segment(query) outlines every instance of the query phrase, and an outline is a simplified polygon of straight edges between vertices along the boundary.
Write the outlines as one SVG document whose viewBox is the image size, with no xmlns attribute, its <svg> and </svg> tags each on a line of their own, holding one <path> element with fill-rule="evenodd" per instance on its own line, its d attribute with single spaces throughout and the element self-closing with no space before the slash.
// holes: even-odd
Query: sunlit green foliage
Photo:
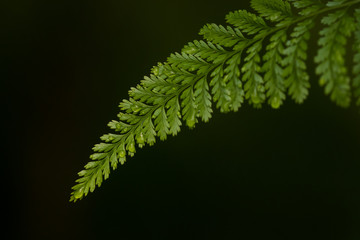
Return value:
<svg viewBox="0 0 360 240">
<path fill-rule="evenodd" d="M 331 1 L 309 0 L 252 0 L 251 5 L 255 12 L 240 10 L 229 13 L 225 18 L 230 26 L 211 24 L 205 25 L 200 32 L 204 40 L 190 42 L 179 52 L 171 54 L 167 61 L 152 68 L 150 75 L 145 77 L 137 86 L 130 89 L 129 99 L 121 101 L 118 119 L 112 121 L 107 125 L 116 132 L 101 136 L 102 143 L 95 145 L 94 154 L 90 156 L 91 160 L 80 173 L 69 201 L 81 199 L 107 179 L 111 169 L 117 169 L 118 163 L 124 164 L 128 156 L 134 156 L 138 148 L 155 144 L 157 138 L 165 141 L 169 135 L 176 136 L 184 122 L 191 129 L 200 121 L 208 122 L 213 113 L 213 105 L 222 112 L 237 111 L 246 102 L 258 108 L 267 103 L 273 108 L 278 108 L 284 103 L 287 94 L 297 103 L 302 103 L 309 95 L 310 81 L 306 66 L 308 53 L 308 42 L 313 28 L 317 23 L 321 31 L 315 60 L 317 73 L 320 77 L 320 85 L 324 86 L 325 92 L 338 106 L 350 106 L 352 93 L 360 106 L 360 0 L 335 0 Z M 346 52 L 348 39 L 355 34 L 353 42 L 353 53 Z M 352 54 L 352 69 L 347 69 L 346 54 Z"/>
</svg>

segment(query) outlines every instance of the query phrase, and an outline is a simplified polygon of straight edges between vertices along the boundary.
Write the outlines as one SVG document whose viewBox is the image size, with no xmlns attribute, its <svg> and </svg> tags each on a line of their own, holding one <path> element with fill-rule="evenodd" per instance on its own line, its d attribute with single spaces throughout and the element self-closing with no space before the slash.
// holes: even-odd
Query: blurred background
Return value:
<svg viewBox="0 0 360 240">
<path fill-rule="evenodd" d="M 225 24 L 224 16 L 230 11 L 249 8 L 249 1 L 229 0 L 224 1 L 206 0 L 167 1 L 163 0 L 51 1 L 28 1 L 2 0 L 1 76 L 2 123 L 5 142 L 3 154 L 3 198 L 8 202 L 3 206 L 10 239 L 165 239 L 336 239 L 349 240 L 360 238 L 360 153 L 360 116 L 358 108 L 341 109 L 333 104 L 318 85 L 311 60 L 308 65 L 312 84 L 310 95 L 303 105 L 295 105 L 290 98 L 278 111 L 265 106 L 259 111 L 245 104 L 238 113 L 221 114 L 216 110 L 209 124 L 199 124 L 191 131 L 184 127 L 178 136 L 142 149 L 123 166 L 119 167 L 102 186 L 79 202 L 69 204 L 69 196 L 77 174 L 88 161 L 92 146 L 99 142 L 100 135 L 110 132 L 106 124 L 117 116 L 119 102 L 126 97 L 130 87 L 136 85 L 158 62 L 165 61 L 171 52 L 179 51 L 187 42 L 198 38 L 199 29 L 207 23 Z M 309 53 L 310 60 L 314 55 L 316 46 L 312 40 Z"/>
</svg>

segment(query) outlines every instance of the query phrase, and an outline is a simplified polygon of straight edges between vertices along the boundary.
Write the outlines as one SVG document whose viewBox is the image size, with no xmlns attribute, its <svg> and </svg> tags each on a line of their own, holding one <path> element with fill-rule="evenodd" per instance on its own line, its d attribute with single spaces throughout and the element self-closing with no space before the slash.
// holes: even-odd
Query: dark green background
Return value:
<svg viewBox="0 0 360 240">
<path fill-rule="evenodd" d="M 296 105 L 289 98 L 281 109 L 273 110 L 266 106 L 261 110 L 255 110 L 246 105 L 237 113 L 221 114 L 216 110 L 209 124 L 199 124 L 193 131 L 183 128 L 179 135 L 141 150 L 123 166 L 116 170 L 102 186 L 83 200 L 75 204 L 68 201 L 73 183 L 88 160 L 93 145 L 99 142 L 99 136 L 108 132 L 107 123 L 116 117 L 119 102 L 126 97 L 128 89 L 138 83 L 158 61 L 164 61 L 171 52 L 179 51 L 184 44 L 198 38 L 197 32 L 206 23 L 225 24 L 224 17 L 229 11 L 248 8 L 250 2 L 237 0 L 219 1 L 202 0 L 164 1 L 156 0 L 110 1 L 14 1 L 3 1 L 2 42 L 1 85 L 3 108 L 3 131 L 6 144 L 3 153 L 3 198 L 10 202 L 2 207 L 9 213 L 4 220 L 10 225 L 8 229 L 14 239 L 251 239 L 334 239 L 351 240 L 360 238 L 360 161 L 359 157 L 360 133 L 358 108 L 343 109 L 335 106 L 318 86 L 312 61 L 308 64 L 312 87 L 309 97 L 303 105 Z M 317 49 L 312 40 L 309 53 L 311 59 Z M 317 38 L 315 29 L 313 38 Z"/>
</svg>

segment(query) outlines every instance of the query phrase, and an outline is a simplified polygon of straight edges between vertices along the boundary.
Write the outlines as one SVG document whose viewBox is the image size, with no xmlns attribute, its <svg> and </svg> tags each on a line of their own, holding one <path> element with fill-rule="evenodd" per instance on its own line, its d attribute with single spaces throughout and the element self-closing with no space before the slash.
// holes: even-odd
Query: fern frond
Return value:
<svg viewBox="0 0 360 240">
<path fill-rule="evenodd" d="M 265 101 L 273 108 L 279 108 L 286 99 L 286 92 L 296 103 L 302 103 L 308 95 L 310 84 L 306 66 L 308 42 L 310 38 L 310 29 L 315 26 L 317 17 L 325 15 L 321 21 L 325 26 L 320 32 L 319 47 L 315 60 L 317 64 L 316 73 L 320 75 L 320 84 L 325 86 L 325 91 L 335 103 L 341 106 L 349 106 L 351 98 L 351 85 L 360 106 L 360 9 L 355 10 L 360 4 L 360 0 L 334 0 L 323 3 L 319 0 L 251 0 L 251 6 L 259 15 L 243 10 L 231 12 L 226 17 L 226 21 L 233 26 L 206 24 L 200 32 L 204 39 L 190 42 L 179 52 L 171 54 L 167 60 L 152 68 L 151 73 L 129 90 L 129 99 L 122 101 L 119 106 L 118 120 L 111 121 L 107 126 L 115 132 L 101 136 L 102 143 L 94 145 L 94 153 L 90 157 L 91 161 L 85 165 L 84 169 L 80 172 L 69 201 L 76 201 L 86 196 L 109 177 L 111 169 L 115 170 L 119 164 L 124 164 L 128 157 L 133 157 L 138 148 L 155 144 L 157 138 L 164 140 L 170 135 L 176 136 L 184 123 L 191 129 L 200 121 L 207 122 L 212 117 L 214 104 L 221 112 L 237 111 L 246 100 L 255 107 L 260 107 Z M 354 78 L 350 80 L 345 62 L 347 39 L 355 32 L 352 73 Z M 298 11 L 293 14 L 292 7 Z"/>
</svg>

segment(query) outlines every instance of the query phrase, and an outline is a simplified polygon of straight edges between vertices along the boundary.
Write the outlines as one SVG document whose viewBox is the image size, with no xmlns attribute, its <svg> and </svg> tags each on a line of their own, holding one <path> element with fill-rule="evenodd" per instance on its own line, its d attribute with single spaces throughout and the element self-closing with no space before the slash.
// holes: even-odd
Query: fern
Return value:
<svg viewBox="0 0 360 240">
<path fill-rule="evenodd" d="M 208 122 L 213 113 L 213 104 L 222 112 L 237 111 L 246 100 L 255 107 L 259 108 L 266 102 L 273 108 L 279 108 L 284 102 L 288 94 L 296 103 L 302 103 L 309 95 L 310 81 L 306 68 L 308 45 L 311 29 L 317 24 L 322 24 L 318 44 L 319 48 L 315 57 L 316 71 L 320 78 L 319 82 L 324 88 L 325 93 L 338 105 L 345 107 L 350 106 L 352 93 L 356 100 L 356 104 L 360 106 L 360 0 L 335 0 L 326 2 L 317 0 L 252 0 L 251 5 L 256 14 L 243 10 L 231 12 L 225 17 L 229 26 L 210 24 L 205 25 L 200 32 L 204 40 L 190 42 L 181 51 L 170 55 L 166 62 L 160 63 L 151 70 L 151 74 L 143 79 L 137 86 L 130 89 L 128 99 L 121 102 L 118 118 L 107 125 L 116 132 L 101 136 L 102 143 L 95 145 L 93 149 L 95 153 L 90 156 L 91 160 L 79 174 L 69 201 L 81 199 L 107 179 L 112 169 L 117 169 L 118 163 L 124 164 L 129 156 L 134 156 L 138 147 L 155 144 L 157 136 L 160 140 L 166 140 L 168 135 L 176 135 L 184 123 L 192 129 L 199 121 Z M 345 59 L 348 40 L 353 35 L 353 65 L 351 70 L 347 69 Z"/>
</svg>

